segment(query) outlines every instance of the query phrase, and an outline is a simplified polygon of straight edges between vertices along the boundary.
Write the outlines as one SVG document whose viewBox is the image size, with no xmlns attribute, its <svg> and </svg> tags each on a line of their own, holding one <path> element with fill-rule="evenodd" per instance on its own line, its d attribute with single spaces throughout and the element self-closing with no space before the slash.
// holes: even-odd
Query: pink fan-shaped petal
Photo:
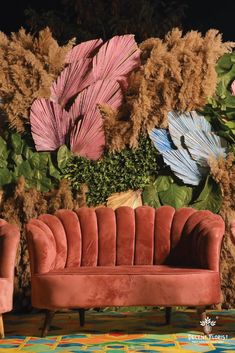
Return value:
<svg viewBox="0 0 235 353">
<path fill-rule="evenodd" d="M 106 81 L 99 80 L 80 93 L 74 103 L 70 110 L 70 117 L 74 124 L 70 137 L 70 141 L 71 149 L 73 152 L 90 159 L 97 160 L 102 155 L 105 142 L 102 117 L 97 106 L 99 104 L 107 104 L 114 108 L 118 108 L 121 104 L 122 100 L 122 93 L 119 84 L 115 81 L 104 80 Z"/>
<path fill-rule="evenodd" d="M 37 151 L 51 151 L 55 150 L 65 143 L 65 138 L 69 128 L 70 124 L 70 120 L 68 112 L 63 109 L 60 105 L 54 103 L 47 99 L 38 99 L 34 101 L 31 107 L 30 116 L 31 130 Z"/>
<path fill-rule="evenodd" d="M 68 100 L 86 87 L 93 82 L 91 75 L 86 75 L 89 70 L 89 66 L 91 62 L 91 59 L 82 59 L 72 63 L 65 68 L 57 79 L 58 80 L 54 81 L 51 87 L 51 95 L 50 100 L 61 105 L 63 108 L 68 101 Z"/>
<path fill-rule="evenodd" d="M 231 85 L 231 91 L 233 96 L 235 96 L 235 80 L 234 80 Z"/>
<path fill-rule="evenodd" d="M 109 79 L 124 80 L 126 77 L 132 70 L 140 65 L 140 51 L 134 39 L 134 35 L 124 35 L 122 36 L 116 36 L 111 39 L 104 44 L 100 49 L 98 53 L 94 56 L 93 61 L 93 69 L 92 69 L 94 80 L 95 81 L 108 78 Z"/>
<path fill-rule="evenodd" d="M 65 63 L 71 63 L 79 60 L 83 58 L 89 58 L 93 57 L 95 51 L 102 45 L 103 41 L 100 39 L 96 39 L 94 40 L 90 40 L 75 46 L 66 56 L 65 61 Z"/>
<path fill-rule="evenodd" d="M 103 80 L 107 79 L 112 80 L 116 80 L 122 83 L 123 88 L 127 87 L 127 75 L 135 68 L 140 65 L 140 51 L 138 48 L 133 35 L 115 36 L 102 46 L 93 58 L 93 59 L 84 57 L 78 60 L 79 57 L 89 55 L 102 44 L 101 40 L 90 41 L 81 44 L 73 48 L 74 52 L 71 52 L 70 63 L 61 73 L 56 82 L 53 83 L 51 89 L 51 95 L 50 99 L 64 107 L 70 98 L 71 98 L 93 83 L 99 80 Z M 91 61 L 92 63 L 92 70 L 91 67 Z"/>
<path fill-rule="evenodd" d="M 87 113 L 83 117 L 74 128 L 74 129 L 70 137 L 71 145 L 71 150 L 75 153 L 92 160 L 96 160 L 100 158 L 103 153 L 103 151 L 105 144 L 105 137 L 102 122 L 98 117 L 96 112 L 96 114 Z M 89 126 L 89 122 L 93 123 L 93 126 Z"/>
</svg>

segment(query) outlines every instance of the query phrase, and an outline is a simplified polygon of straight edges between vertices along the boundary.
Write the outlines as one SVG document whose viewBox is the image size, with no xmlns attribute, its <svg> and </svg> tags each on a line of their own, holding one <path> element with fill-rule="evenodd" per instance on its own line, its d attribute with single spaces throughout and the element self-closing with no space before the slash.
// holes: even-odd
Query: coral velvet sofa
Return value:
<svg viewBox="0 0 235 353">
<path fill-rule="evenodd" d="M 20 234 L 19 230 L 16 225 L 10 224 L 4 220 L 0 218 L 0 338 L 4 338 L 4 333 L 3 318 L 2 314 L 8 312 L 12 310 L 13 302 L 14 278 L 14 272 L 17 250 L 20 238 Z"/>
<path fill-rule="evenodd" d="M 110 208 L 80 208 L 74 212 L 70 210 L 60 210 L 54 215 L 45 214 L 36 219 L 31 219 L 27 225 L 27 237 L 30 257 L 32 290 L 32 303 L 34 307 L 48 309 L 42 335 L 46 334 L 54 312 L 61 308 L 80 308 L 81 315 L 83 308 L 117 306 L 164 306 L 168 307 L 177 306 L 203 306 L 219 303 L 221 298 L 219 263 L 221 244 L 224 232 L 224 223 L 221 217 L 208 211 L 197 211 L 191 208 L 184 208 L 176 210 L 169 206 L 163 206 L 157 209 L 147 206 L 142 206 L 134 210 L 128 207 L 121 207 L 114 211 Z M 169 322 L 169 310 L 166 318 Z"/>
</svg>

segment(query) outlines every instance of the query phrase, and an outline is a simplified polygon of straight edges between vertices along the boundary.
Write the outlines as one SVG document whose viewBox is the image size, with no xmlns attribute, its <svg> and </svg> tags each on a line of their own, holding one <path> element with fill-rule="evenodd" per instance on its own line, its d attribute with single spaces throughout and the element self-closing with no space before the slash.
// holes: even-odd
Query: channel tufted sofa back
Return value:
<svg viewBox="0 0 235 353">
<path fill-rule="evenodd" d="M 216 237 L 222 237 L 224 233 L 224 223 L 221 217 L 208 211 L 197 211 L 191 208 L 182 208 L 177 210 L 169 206 L 163 206 L 157 209 L 147 206 L 141 206 L 134 210 L 128 207 L 120 207 L 115 211 L 107 207 L 95 209 L 83 207 L 75 211 L 61 209 L 54 215 L 45 214 L 36 219 L 31 219 L 27 226 L 28 245 L 31 258 L 31 273 L 44 273 L 52 270 L 85 266 L 91 267 L 96 266 L 145 265 L 177 264 L 177 266 L 194 266 L 218 271 L 218 261 L 220 249 L 219 242 L 212 241 Z"/>
</svg>

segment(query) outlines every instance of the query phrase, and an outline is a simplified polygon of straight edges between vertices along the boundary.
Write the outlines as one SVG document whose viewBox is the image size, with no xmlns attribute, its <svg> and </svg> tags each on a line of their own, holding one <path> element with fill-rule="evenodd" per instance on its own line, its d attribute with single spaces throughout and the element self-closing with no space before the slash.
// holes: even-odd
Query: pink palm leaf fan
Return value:
<svg viewBox="0 0 235 353">
<path fill-rule="evenodd" d="M 122 99 L 122 92 L 120 86 L 117 81 L 103 80 L 98 80 L 97 82 L 91 85 L 79 94 L 69 112 L 71 120 L 74 124 L 70 137 L 70 145 L 73 152 L 89 159 L 97 160 L 101 157 L 105 143 L 105 138 L 102 118 L 98 108 L 98 104 L 106 104 L 115 109 L 121 105 Z"/>
<path fill-rule="evenodd" d="M 117 36 L 101 46 L 101 40 L 90 41 L 74 47 L 65 59 L 68 64 L 51 88 L 51 102 L 43 102 L 44 115 L 43 120 L 39 107 L 39 103 L 32 106 L 30 118 L 33 136 L 37 150 L 48 150 L 54 146 L 58 146 L 62 140 L 64 144 L 66 134 L 70 133 L 70 142 L 72 151 L 84 157 L 96 160 L 102 155 L 103 149 L 105 142 L 102 119 L 97 104 L 108 104 L 115 109 L 120 107 L 122 99 L 122 95 L 119 82 L 126 88 L 128 76 L 133 69 L 140 65 L 140 52 L 132 34 L 131 35 Z M 43 133 L 44 123 L 48 123 L 47 139 L 40 137 Z M 72 99 L 75 101 L 68 112 L 65 108 L 67 103 Z M 55 135 L 56 128 L 62 130 Z M 54 144 L 49 140 L 51 135 L 51 140 L 57 140 Z M 60 115 L 56 116 L 56 110 L 60 111 Z M 60 105 L 60 110 L 56 108 Z M 56 137 L 59 133 L 60 138 Z M 62 122 L 65 118 L 66 122 Z"/>
<path fill-rule="evenodd" d="M 97 104 L 106 104 L 115 109 L 119 108 L 121 104 L 122 98 L 120 87 L 117 80 L 127 85 L 127 77 L 130 72 L 140 64 L 140 53 L 132 35 L 126 36 L 116 36 L 102 46 L 92 60 L 92 71 L 90 75 L 94 83 L 82 92 L 78 96 L 74 104 L 71 108 L 71 118 L 74 122 L 77 117 L 82 117 L 75 125 L 71 134 L 70 141 L 72 151 L 87 158 L 96 160 L 102 155 L 105 142 L 105 138 L 103 128 L 103 123 Z"/>
<path fill-rule="evenodd" d="M 36 99 L 32 105 L 30 115 L 31 130 L 35 145 L 37 151 L 53 151 L 57 149 L 62 145 L 65 144 L 65 139 L 69 129 L 70 123 L 70 118 L 68 112 L 64 109 L 58 104 L 54 103 L 47 99 Z"/>
<path fill-rule="evenodd" d="M 90 85 L 93 81 L 89 72 L 91 68 L 92 58 L 96 51 L 101 46 L 103 42 L 100 38 L 96 40 L 93 40 L 82 43 L 74 47 L 67 55 L 65 59 L 65 63 L 68 64 L 57 79 L 51 86 L 51 95 L 50 99 L 54 102 L 58 103 L 64 107 L 68 100 L 86 87 Z"/>
<path fill-rule="evenodd" d="M 100 39 L 86 42 L 76 46 L 66 56 L 65 61 L 68 65 L 62 72 L 57 81 L 52 84 L 50 100 L 46 99 L 39 99 L 35 100 L 31 108 L 30 115 L 30 119 L 32 135 L 35 143 L 36 150 L 41 151 L 51 151 L 55 150 L 65 143 L 65 139 L 70 127 L 70 118 L 68 113 L 64 108 L 67 101 L 79 91 L 78 87 L 82 88 L 87 86 L 86 77 L 93 52 L 103 43 Z"/>
</svg>

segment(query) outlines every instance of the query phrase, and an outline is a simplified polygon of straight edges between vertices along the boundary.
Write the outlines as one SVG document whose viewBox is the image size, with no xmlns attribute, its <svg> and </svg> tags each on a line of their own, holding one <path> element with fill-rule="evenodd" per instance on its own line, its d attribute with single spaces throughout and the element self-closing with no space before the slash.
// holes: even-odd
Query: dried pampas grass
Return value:
<svg viewBox="0 0 235 353">
<path fill-rule="evenodd" d="M 229 153 L 226 159 L 221 158 L 220 160 L 210 159 L 209 162 L 211 173 L 214 179 L 220 184 L 223 196 L 223 201 L 220 213 L 225 222 L 225 236 L 222 244 L 220 264 L 221 280 L 221 284 L 223 295 L 223 308 L 233 308 L 235 304 L 235 246 L 234 235 L 232 234 L 231 227 L 235 218 L 235 164 L 233 164 L 235 158 L 233 153 Z"/>
<path fill-rule="evenodd" d="M 0 103 L 1 115 L 5 117 L 9 122 L 11 127 L 16 129 L 19 132 L 23 132 L 25 128 L 24 124 L 28 122 L 29 110 L 34 99 L 41 97 L 49 97 L 50 93 L 50 87 L 52 80 L 57 77 L 64 65 L 64 60 L 66 55 L 74 43 L 71 40 L 66 46 L 60 47 L 57 42 L 53 38 L 49 28 L 40 31 L 38 37 L 26 33 L 22 27 L 17 33 L 13 33 L 8 37 L 2 32 L 0 32 Z"/>
<path fill-rule="evenodd" d="M 101 111 L 104 118 L 107 144 L 110 150 L 119 150 L 125 147 L 127 141 L 131 147 L 137 146 L 139 134 L 148 132 L 154 127 L 166 128 L 168 124 L 167 119 L 167 115 L 169 111 L 174 110 L 182 112 L 196 110 L 201 108 L 207 103 L 207 98 L 213 95 L 216 89 L 217 75 L 215 69 L 216 62 L 225 52 L 229 52 L 235 44 L 228 42 L 223 43 L 221 34 L 216 30 L 209 30 L 204 37 L 196 31 L 192 31 L 183 36 L 181 31 L 176 28 L 167 34 L 164 40 L 156 38 L 151 38 L 140 44 L 142 64 L 139 69 L 131 74 L 124 107 L 122 112 L 116 112 L 110 111 L 106 107 L 102 107 Z"/>
</svg>

